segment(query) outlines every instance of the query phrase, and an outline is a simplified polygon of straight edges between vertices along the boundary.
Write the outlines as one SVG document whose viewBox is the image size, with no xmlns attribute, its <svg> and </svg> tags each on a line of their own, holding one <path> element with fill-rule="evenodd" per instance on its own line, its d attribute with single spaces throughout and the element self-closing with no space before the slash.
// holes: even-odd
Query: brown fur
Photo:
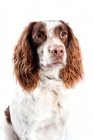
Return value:
<svg viewBox="0 0 93 140">
<path fill-rule="evenodd" d="M 24 89 L 28 91 L 33 90 L 35 89 L 38 83 L 39 77 L 39 69 L 38 56 L 36 52 L 36 49 L 37 45 L 35 45 L 33 41 L 34 35 L 33 30 L 37 30 L 36 28 L 40 28 L 41 28 L 43 32 L 45 32 L 44 28 L 40 25 L 41 26 L 39 27 L 39 24 L 36 24 L 36 22 L 33 22 L 28 25 L 23 32 L 16 46 L 15 46 L 13 58 L 14 64 L 14 72 L 19 83 L 22 87 Z M 60 76 L 65 84 L 67 88 L 70 88 L 74 86 L 79 80 L 83 78 L 83 70 L 82 61 L 81 52 L 78 40 L 76 38 L 73 33 L 71 28 L 64 22 L 62 20 L 62 22 L 64 25 L 65 30 L 67 30 L 67 38 L 66 38 L 64 43 L 66 47 L 67 55 L 67 64 L 64 69 L 63 68 L 60 72 Z M 43 41 L 42 39 L 43 44 L 46 39 L 46 35 Z M 41 39 L 40 41 L 38 40 L 39 46 L 41 43 Z M 61 39 L 65 39 L 63 38 L 62 38 Z M 35 25 L 36 27 L 35 29 Z M 61 40 L 63 41 L 65 40 Z"/>
<path fill-rule="evenodd" d="M 38 57 L 35 51 L 33 51 L 34 49 L 34 47 L 32 51 L 33 43 L 31 40 L 32 35 L 32 31 L 33 27 L 36 23 L 35 22 L 31 23 L 26 27 L 21 36 L 16 46 L 15 46 L 13 58 L 14 64 L 14 72 L 18 81 L 19 81 L 19 83 L 23 88 L 24 89 L 28 91 L 33 90 L 37 85 L 39 78 L 39 73 L 38 75 L 39 70 L 38 63 Z"/>
<path fill-rule="evenodd" d="M 10 114 L 9 105 L 4 112 L 6 117 L 7 122 L 10 124 L 11 124 L 11 119 Z"/>
<path fill-rule="evenodd" d="M 78 83 L 82 78 L 83 80 L 83 70 L 82 59 L 81 52 L 78 40 L 77 39 L 74 35 L 72 29 L 68 26 L 69 37 L 68 40 L 67 55 L 67 64 L 64 69 L 63 68 L 60 72 L 60 76 L 63 80 L 67 88 L 71 88 L 75 86 L 74 85 Z"/>
</svg>

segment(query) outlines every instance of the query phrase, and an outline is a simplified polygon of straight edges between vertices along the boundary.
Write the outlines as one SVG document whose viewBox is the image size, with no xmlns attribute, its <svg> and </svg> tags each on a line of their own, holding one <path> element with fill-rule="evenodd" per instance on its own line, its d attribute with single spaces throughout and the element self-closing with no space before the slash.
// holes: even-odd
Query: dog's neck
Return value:
<svg viewBox="0 0 93 140">
<path fill-rule="evenodd" d="M 59 73 L 60 75 L 60 68 L 53 68 L 55 69 L 42 70 L 40 70 L 40 79 L 41 77 L 46 78 L 50 80 L 56 79 L 54 80 L 60 80 Z"/>
</svg>

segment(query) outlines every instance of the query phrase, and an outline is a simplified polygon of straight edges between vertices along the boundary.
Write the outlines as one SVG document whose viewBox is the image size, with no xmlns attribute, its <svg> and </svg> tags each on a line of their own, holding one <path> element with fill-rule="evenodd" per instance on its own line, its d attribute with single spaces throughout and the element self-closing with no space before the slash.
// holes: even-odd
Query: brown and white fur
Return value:
<svg viewBox="0 0 93 140">
<path fill-rule="evenodd" d="M 5 115 L 3 129 L 5 137 L 5 140 L 64 140 L 66 132 L 66 123 L 68 118 L 69 110 L 69 106 L 68 95 L 69 89 L 74 87 L 80 80 L 83 76 L 82 60 L 80 48 L 79 43 L 72 30 L 66 22 L 54 20 L 52 21 L 47 21 L 33 22 L 28 25 L 24 30 L 15 47 L 13 56 L 14 68 L 14 72 L 17 80 L 19 84 L 19 88 L 17 93 L 15 95 L 13 102 L 6 109 L 4 113 Z"/>
</svg>

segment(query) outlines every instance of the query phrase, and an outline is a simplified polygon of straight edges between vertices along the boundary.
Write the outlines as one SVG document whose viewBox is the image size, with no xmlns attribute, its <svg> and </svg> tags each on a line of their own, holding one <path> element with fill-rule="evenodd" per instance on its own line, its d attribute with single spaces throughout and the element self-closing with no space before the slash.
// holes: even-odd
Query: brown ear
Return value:
<svg viewBox="0 0 93 140">
<path fill-rule="evenodd" d="M 69 37 L 68 40 L 69 44 L 68 42 L 67 53 L 67 63 L 65 67 L 65 68 L 60 71 L 60 75 L 63 80 L 63 81 L 65 84 L 67 88 L 75 87 L 73 86 L 78 83 L 83 77 L 83 68 L 82 61 L 81 52 L 78 40 L 77 39 L 74 35 L 72 29 L 68 26 Z"/>
<path fill-rule="evenodd" d="M 25 29 L 22 34 L 17 44 L 14 49 L 13 59 L 14 65 L 14 72 L 18 81 L 22 88 L 28 91 L 33 90 L 37 85 L 39 77 L 38 72 L 39 71 L 38 64 L 38 58 L 37 54 L 34 49 L 32 40 L 31 36 L 32 38 L 32 32 L 33 28 L 36 23 L 34 22 L 35 23 L 30 23 Z"/>
</svg>

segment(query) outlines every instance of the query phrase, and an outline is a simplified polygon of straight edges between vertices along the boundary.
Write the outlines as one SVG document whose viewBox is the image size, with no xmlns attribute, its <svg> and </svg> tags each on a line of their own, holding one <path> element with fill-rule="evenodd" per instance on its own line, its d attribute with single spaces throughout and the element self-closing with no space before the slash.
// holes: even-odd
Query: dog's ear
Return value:
<svg viewBox="0 0 93 140">
<path fill-rule="evenodd" d="M 82 59 L 81 52 L 78 40 L 74 35 L 74 34 L 71 28 L 67 25 L 68 27 L 68 45 L 66 49 L 67 53 L 67 63 L 65 67 L 65 68 L 60 71 L 60 75 L 65 84 L 67 88 L 71 88 L 72 87 L 79 82 L 79 79 L 80 81 L 83 77 L 83 70 Z"/>
<path fill-rule="evenodd" d="M 21 86 L 21 87 L 27 91 L 34 90 L 37 85 L 39 79 L 39 75 L 38 72 L 39 74 L 38 63 L 38 57 L 34 51 L 33 48 L 32 33 L 34 25 L 35 27 L 36 22 L 32 22 L 34 23 L 31 23 L 26 27 L 21 35 L 21 37 L 20 37 L 18 42 L 14 49 L 13 59 L 14 65 L 14 72 L 16 76 L 16 78 Z"/>
</svg>

